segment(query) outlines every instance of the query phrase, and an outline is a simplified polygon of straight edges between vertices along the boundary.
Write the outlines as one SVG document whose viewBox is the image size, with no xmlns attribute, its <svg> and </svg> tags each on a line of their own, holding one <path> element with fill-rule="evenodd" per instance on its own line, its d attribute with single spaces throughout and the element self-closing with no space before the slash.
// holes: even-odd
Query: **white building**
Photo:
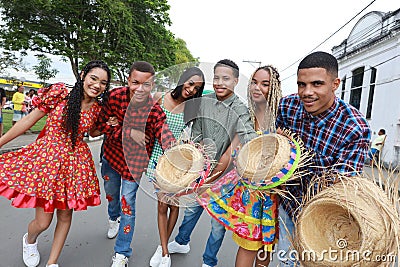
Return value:
<svg viewBox="0 0 400 267">
<path fill-rule="evenodd" d="M 383 127 L 386 131 L 387 137 L 382 153 L 383 161 L 387 164 L 400 165 L 400 8 L 395 11 L 386 13 L 374 11 L 363 16 L 355 25 L 347 38 L 339 45 L 332 48 L 332 53 L 339 61 L 339 76 L 343 81 L 336 92 L 338 96 L 358 109 L 365 115 L 372 129 L 372 140 L 377 137 L 378 130 Z"/>
</svg>

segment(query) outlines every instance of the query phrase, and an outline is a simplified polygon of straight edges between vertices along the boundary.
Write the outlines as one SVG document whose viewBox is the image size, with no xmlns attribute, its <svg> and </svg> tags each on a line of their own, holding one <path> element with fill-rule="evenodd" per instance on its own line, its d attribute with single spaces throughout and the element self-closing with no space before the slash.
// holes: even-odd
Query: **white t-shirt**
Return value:
<svg viewBox="0 0 400 267">
<path fill-rule="evenodd" d="M 374 139 L 371 145 L 371 149 L 372 148 L 376 149 L 380 151 L 382 147 L 382 143 L 383 143 L 386 136 L 387 135 L 379 135 L 378 137 Z M 377 145 L 378 144 L 380 145 Z"/>
</svg>

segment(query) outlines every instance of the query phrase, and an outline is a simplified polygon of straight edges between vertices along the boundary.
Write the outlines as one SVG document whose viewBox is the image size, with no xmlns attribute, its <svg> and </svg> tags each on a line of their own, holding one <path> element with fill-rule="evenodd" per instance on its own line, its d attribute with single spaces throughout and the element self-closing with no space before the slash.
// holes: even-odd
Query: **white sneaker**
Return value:
<svg viewBox="0 0 400 267">
<path fill-rule="evenodd" d="M 120 222 L 120 217 L 118 217 L 115 221 L 111 220 L 109 220 L 109 228 L 107 233 L 107 237 L 111 239 L 116 237 L 117 233 L 118 234 Z"/>
<path fill-rule="evenodd" d="M 184 254 L 189 252 L 190 250 L 190 246 L 189 244 L 183 245 L 178 244 L 175 240 L 169 243 L 168 244 L 168 250 L 170 254 L 175 253 L 184 253 Z"/>
<path fill-rule="evenodd" d="M 27 240 L 28 233 L 26 233 L 23 237 L 23 260 L 26 266 L 31 267 L 37 267 L 40 261 L 40 256 L 39 252 L 37 248 L 37 241 L 33 244 L 28 244 L 26 238 Z"/>
<path fill-rule="evenodd" d="M 47 265 L 46 263 L 46 267 L 59 267 L 59 265 L 57 264 L 53 264 Z"/>
<path fill-rule="evenodd" d="M 111 267 L 128 267 L 128 263 L 129 259 L 125 256 L 121 254 L 117 253 L 113 256 L 112 261 L 112 263 Z"/>
<path fill-rule="evenodd" d="M 161 262 L 163 257 L 162 256 L 162 249 L 161 245 L 159 245 L 156 250 L 151 259 L 150 260 L 150 267 L 157 267 L 159 266 Z"/>
<path fill-rule="evenodd" d="M 169 255 L 165 255 L 167 256 L 162 257 L 161 262 L 159 266 L 160 267 L 170 267 L 171 265 L 171 260 Z"/>
</svg>

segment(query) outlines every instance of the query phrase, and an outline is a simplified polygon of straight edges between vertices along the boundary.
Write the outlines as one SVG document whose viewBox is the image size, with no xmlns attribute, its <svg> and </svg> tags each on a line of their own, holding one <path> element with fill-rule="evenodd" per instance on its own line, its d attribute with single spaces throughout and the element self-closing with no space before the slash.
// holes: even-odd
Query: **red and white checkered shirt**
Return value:
<svg viewBox="0 0 400 267">
<path fill-rule="evenodd" d="M 112 168 L 120 174 L 122 179 L 131 180 L 139 179 L 147 166 L 154 144 L 156 137 L 164 149 L 176 141 L 166 122 L 166 116 L 160 105 L 154 102 L 150 95 L 146 103 L 143 107 L 136 108 L 128 104 L 130 103 L 129 88 L 125 87 L 121 87 L 112 90 L 109 97 L 108 102 L 103 108 L 97 123 L 97 128 L 107 136 L 104 146 L 104 156 Z M 130 138 L 130 129 L 142 130 L 149 138 L 149 142 L 146 143 L 146 147 L 140 146 Z M 118 127 L 105 124 L 110 117 L 116 117 L 119 123 Z"/>
</svg>

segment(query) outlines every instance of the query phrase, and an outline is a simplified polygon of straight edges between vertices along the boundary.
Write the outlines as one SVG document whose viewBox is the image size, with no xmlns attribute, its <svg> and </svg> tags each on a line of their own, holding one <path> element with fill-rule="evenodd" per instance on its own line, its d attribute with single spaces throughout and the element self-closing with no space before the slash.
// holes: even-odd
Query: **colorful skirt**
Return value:
<svg viewBox="0 0 400 267">
<path fill-rule="evenodd" d="M 233 231 L 233 239 L 239 246 L 249 250 L 257 250 L 264 246 L 264 250 L 268 251 L 272 251 L 273 245 L 278 241 L 278 196 L 275 194 L 271 194 L 247 188 L 241 181 L 235 168 L 213 184 L 209 189 L 199 196 L 199 202 L 207 211 L 207 212 L 227 229 Z"/>
</svg>

